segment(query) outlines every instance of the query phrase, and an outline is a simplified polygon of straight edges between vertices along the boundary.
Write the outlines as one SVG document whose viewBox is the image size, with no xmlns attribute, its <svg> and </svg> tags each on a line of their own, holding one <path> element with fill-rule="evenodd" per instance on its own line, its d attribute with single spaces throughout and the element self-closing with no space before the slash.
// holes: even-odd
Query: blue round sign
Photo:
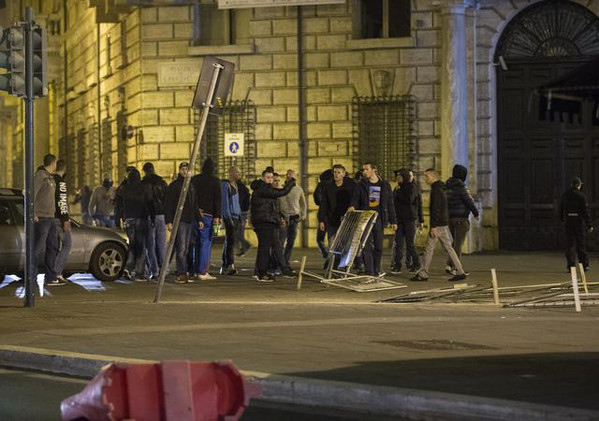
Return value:
<svg viewBox="0 0 599 421">
<path fill-rule="evenodd" d="M 236 142 L 231 142 L 229 146 L 229 149 L 232 154 L 236 154 L 239 149 L 239 144 Z"/>
</svg>

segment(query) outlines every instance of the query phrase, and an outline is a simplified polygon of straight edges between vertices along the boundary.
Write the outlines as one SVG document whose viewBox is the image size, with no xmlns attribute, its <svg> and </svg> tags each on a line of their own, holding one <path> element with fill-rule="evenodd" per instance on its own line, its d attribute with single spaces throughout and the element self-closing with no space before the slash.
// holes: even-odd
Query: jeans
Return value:
<svg viewBox="0 0 599 421">
<path fill-rule="evenodd" d="M 451 234 L 453 238 L 452 246 L 457 255 L 458 259 L 461 259 L 462 252 L 462 248 L 466 238 L 468 232 L 470 228 L 470 224 L 468 218 L 449 218 L 449 229 Z M 447 260 L 447 265 L 455 269 L 450 259 Z"/>
<path fill-rule="evenodd" d="M 225 233 L 225 240 L 223 245 L 222 262 L 222 267 L 225 268 L 234 265 L 234 249 L 236 241 L 238 237 L 238 233 L 241 222 L 239 219 L 224 219 Z"/>
<path fill-rule="evenodd" d="M 115 216 L 109 215 L 94 214 L 92 218 L 96 221 L 96 225 L 100 227 L 105 227 L 114 228 L 116 225 L 114 217 Z"/>
<path fill-rule="evenodd" d="M 253 226 L 258 240 L 258 247 L 255 265 L 255 275 L 261 277 L 266 275 L 269 267 L 269 260 L 271 251 L 275 243 L 275 239 L 277 228 L 275 224 L 264 223 Z"/>
<path fill-rule="evenodd" d="M 328 250 L 325 243 L 325 239 L 326 237 L 327 231 L 322 231 L 318 226 L 317 230 L 317 234 L 316 239 L 317 246 L 322 256 L 326 259 L 328 256 Z M 330 243 L 331 239 L 329 237 L 329 245 Z"/>
<path fill-rule="evenodd" d="M 291 254 L 293 250 L 295 241 L 297 234 L 298 227 L 300 220 L 299 216 L 295 215 L 289 218 L 287 228 L 286 239 L 284 251 L 284 256 L 288 265 L 290 260 Z"/>
<path fill-rule="evenodd" d="M 164 215 L 156 215 L 154 227 L 150 226 L 152 222 L 148 221 L 148 234 L 146 244 L 148 262 L 148 266 L 151 274 L 158 274 L 164 262 L 166 251 L 166 227 Z"/>
<path fill-rule="evenodd" d="M 188 273 L 188 253 L 192 232 L 192 223 L 188 223 L 181 221 L 179 225 L 177 235 L 175 240 L 176 254 L 176 270 L 179 275 L 184 275 Z"/>
<path fill-rule="evenodd" d="M 400 221 L 398 224 L 398 228 L 396 231 L 393 246 L 393 266 L 398 269 L 401 269 L 402 265 L 402 260 L 405 254 L 406 260 L 406 266 L 409 266 L 407 261 L 410 261 L 412 267 L 416 267 L 420 266 L 419 258 L 415 248 L 414 242 L 416 231 L 416 220 L 410 220 L 408 221 Z"/>
<path fill-rule="evenodd" d="M 35 266 L 34 281 L 37 277 L 39 267 L 43 261 L 44 263 L 45 282 L 54 281 L 57 277 L 55 270 L 55 262 L 59 250 L 58 237 L 58 221 L 56 218 L 44 217 L 40 217 L 38 222 L 35 223 Z"/>
<path fill-rule="evenodd" d="M 59 251 L 56 257 L 54 267 L 54 272 L 58 275 L 62 274 L 72 247 L 72 242 L 71 231 L 64 231 L 61 227 L 58 230 Z"/>
<path fill-rule="evenodd" d="M 580 217 L 567 217 L 565 225 L 565 229 L 567 246 L 566 250 L 567 268 L 575 266 L 576 255 L 578 258 L 578 262 L 582 264 L 584 268 L 589 266 L 589 262 L 585 247 L 586 228 Z"/>
<path fill-rule="evenodd" d="M 381 265 L 383 246 L 383 235 L 384 235 L 382 222 L 380 218 L 377 218 L 377 220 L 373 227 L 371 232 L 366 242 L 364 250 L 364 262 L 366 274 L 378 276 L 381 269 Z"/>
<path fill-rule="evenodd" d="M 202 229 L 198 228 L 197 223 L 194 227 L 194 233 L 195 243 L 192 251 L 193 257 L 193 268 L 195 273 L 203 275 L 207 273 L 209 269 L 213 234 L 212 226 L 213 216 L 206 214 L 200 218 L 204 225 Z"/>
<path fill-rule="evenodd" d="M 281 270 L 289 268 L 289 262 L 285 259 L 283 251 L 283 247 L 285 240 L 287 236 L 287 227 L 276 227 L 272 245 L 270 253 L 269 269 L 276 270 L 278 269 Z"/>
<path fill-rule="evenodd" d="M 440 241 L 443 247 L 447 253 L 456 270 L 458 275 L 463 275 L 464 273 L 461 263 L 457 255 L 452 246 L 452 237 L 448 226 L 442 226 L 440 227 L 436 227 L 437 231 L 437 235 L 435 238 L 428 235 L 422 262 L 422 267 L 418 273 L 422 278 L 428 278 L 430 265 L 436 245 Z"/>
<path fill-rule="evenodd" d="M 126 269 L 130 272 L 135 271 L 135 275 L 138 279 L 144 277 L 145 267 L 145 245 L 147 240 L 148 224 L 147 220 L 136 218 L 129 218 L 125 220 L 125 231 L 129 240 L 129 247 L 130 251 L 126 266 Z"/>
</svg>

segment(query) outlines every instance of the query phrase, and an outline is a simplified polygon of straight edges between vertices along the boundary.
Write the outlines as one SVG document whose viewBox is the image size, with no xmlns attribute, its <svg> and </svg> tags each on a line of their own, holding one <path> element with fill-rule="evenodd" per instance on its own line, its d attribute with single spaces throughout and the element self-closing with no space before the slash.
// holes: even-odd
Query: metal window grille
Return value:
<svg viewBox="0 0 599 421">
<path fill-rule="evenodd" d="M 88 148 L 86 147 L 87 131 L 84 129 L 80 129 L 77 133 L 77 161 L 77 185 L 81 186 L 85 185 L 87 181 L 85 175 L 85 169 L 88 164 L 88 158 L 86 152 Z"/>
<path fill-rule="evenodd" d="M 116 116 L 117 126 L 117 134 L 118 138 L 117 145 L 117 184 L 125 178 L 126 172 L 126 168 L 128 164 L 127 140 L 122 137 L 123 130 L 127 125 L 127 116 L 125 110 L 118 111 Z"/>
<path fill-rule="evenodd" d="M 232 101 L 225 105 L 224 115 L 220 117 L 209 115 L 200 152 L 200 160 L 196 164 L 196 172 L 200 172 L 202 164 L 207 157 L 212 157 L 217 167 L 217 177 L 228 178 L 228 168 L 232 165 L 236 165 L 240 170 L 245 181 L 255 179 L 256 141 L 255 137 L 256 107 L 252 101 Z M 244 133 L 244 157 L 224 157 L 224 141 L 225 133 Z M 200 113 L 196 111 L 196 131 L 199 125 Z"/>
<path fill-rule="evenodd" d="M 106 118 L 102 120 L 102 137 L 100 153 L 101 157 L 101 165 L 102 177 L 105 173 L 112 175 L 112 143 L 113 133 L 112 126 L 113 122 L 111 118 Z"/>
<path fill-rule="evenodd" d="M 353 155 L 355 168 L 360 168 L 365 161 L 378 165 L 382 177 L 389 180 L 395 179 L 393 171 L 400 168 L 411 168 L 414 162 L 416 141 L 416 133 L 415 128 L 416 118 L 414 97 L 407 95 L 402 96 L 368 97 L 354 97 L 352 106 L 353 132 Z"/>
</svg>

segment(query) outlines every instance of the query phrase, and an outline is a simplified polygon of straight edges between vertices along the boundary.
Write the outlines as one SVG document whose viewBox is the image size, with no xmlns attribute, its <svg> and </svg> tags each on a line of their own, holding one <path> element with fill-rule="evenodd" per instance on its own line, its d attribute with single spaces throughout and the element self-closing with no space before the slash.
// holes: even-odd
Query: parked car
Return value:
<svg viewBox="0 0 599 421">
<path fill-rule="evenodd" d="M 102 281 L 112 281 L 118 279 L 125 267 L 128 251 L 127 241 L 118 233 L 107 228 L 100 228 L 85 226 L 71 219 L 72 233 L 72 247 L 63 273 L 68 274 L 80 272 L 87 273 L 91 272 L 96 278 Z M 0 281 L 7 274 L 16 274 L 23 273 L 25 264 L 24 209 L 24 199 L 21 190 L 6 188 L 0 188 Z"/>
</svg>

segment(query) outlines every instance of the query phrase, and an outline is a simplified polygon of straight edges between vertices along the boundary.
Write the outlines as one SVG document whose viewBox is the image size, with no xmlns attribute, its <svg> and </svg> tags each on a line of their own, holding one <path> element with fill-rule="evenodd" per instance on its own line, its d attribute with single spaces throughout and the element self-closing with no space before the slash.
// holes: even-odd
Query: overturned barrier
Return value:
<svg viewBox="0 0 599 421">
<path fill-rule="evenodd" d="M 375 223 L 377 219 L 378 213 L 374 211 L 348 211 L 343 218 L 340 226 L 329 247 L 329 258 L 326 270 L 323 275 L 306 270 L 306 255 L 302 259 L 298 278 L 297 289 L 301 289 L 304 276 L 313 278 L 324 284 L 361 292 L 379 291 L 407 287 L 404 284 L 370 275 L 360 275 L 351 273 L 352 266 L 357 256 L 361 255 Z"/>
</svg>

